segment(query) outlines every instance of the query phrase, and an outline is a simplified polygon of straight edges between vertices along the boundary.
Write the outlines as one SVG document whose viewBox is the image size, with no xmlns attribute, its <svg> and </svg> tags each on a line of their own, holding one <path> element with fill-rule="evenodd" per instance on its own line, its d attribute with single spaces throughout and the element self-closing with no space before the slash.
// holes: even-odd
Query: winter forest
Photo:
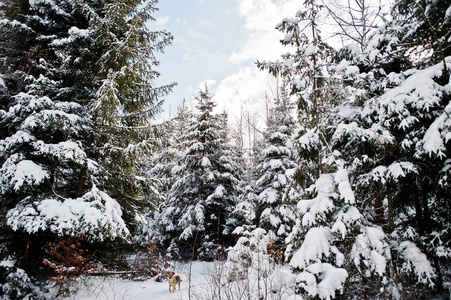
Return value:
<svg viewBox="0 0 451 300">
<path fill-rule="evenodd" d="M 273 75 L 272 93 L 261 100 L 266 108 L 263 126 L 253 122 L 248 114 L 232 123 L 226 111 L 218 112 L 213 94 L 207 86 L 186 99 L 195 99 L 195 107 L 182 102 L 172 120 L 157 121 L 163 99 L 177 83 L 156 86 L 159 62 L 156 55 L 172 44 L 173 36 L 166 30 L 151 30 L 158 0 L 1 0 L 0 13 L 0 300 L 69 298 L 84 288 L 82 281 L 113 277 L 142 282 L 163 282 L 166 294 L 168 274 L 179 263 L 190 267 L 182 282 L 189 299 L 449 299 L 451 286 L 451 3 L 446 0 L 396 0 L 387 13 L 382 13 L 381 2 L 372 0 L 299 0 L 299 10 L 273 26 L 285 36 L 280 42 L 288 50 L 277 61 L 257 60 L 254 67 Z M 203 294 L 191 288 L 191 275 L 201 261 L 215 264 Z M 321 37 L 326 26 L 333 26 L 341 43 L 330 44 Z"/>
</svg>

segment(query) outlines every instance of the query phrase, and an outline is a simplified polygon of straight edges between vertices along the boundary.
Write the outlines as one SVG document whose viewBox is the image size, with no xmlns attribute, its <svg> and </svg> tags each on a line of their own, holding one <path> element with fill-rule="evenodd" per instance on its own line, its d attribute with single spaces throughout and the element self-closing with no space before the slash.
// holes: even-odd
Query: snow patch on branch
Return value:
<svg viewBox="0 0 451 300">
<path fill-rule="evenodd" d="M 409 272 L 414 272 L 418 278 L 418 282 L 429 285 L 431 287 L 435 286 L 433 280 L 436 277 L 435 272 L 428 259 L 424 253 L 412 242 L 408 241 L 404 241 L 399 245 L 401 255 L 402 255 L 405 261 L 403 265 L 403 270 Z"/>
<path fill-rule="evenodd" d="M 23 230 L 31 234 L 41 231 L 49 230 L 54 233 L 60 235 L 87 236 L 93 240 L 99 240 L 114 239 L 118 237 L 125 238 L 130 234 L 122 217 L 122 211 L 118 202 L 114 199 L 94 186 L 91 191 L 79 198 L 61 200 L 57 198 L 48 198 L 25 205 L 27 198 L 23 200 L 24 204 L 20 204 L 7 212 L 7 224 L 14 230 Z"/>
<path fill-rule="evenodd" d="M 22 160 L 15 166 L 15 170 L 13 178 L 12 177 L 11 182 L 14 186 L 14 190 L 18 191 L 24 184 L 32 185 L 37 184 L 43 183 L 44 179 L 48 177 L 48 173 L 40 166 L 30 160 Z"/>
</svg>

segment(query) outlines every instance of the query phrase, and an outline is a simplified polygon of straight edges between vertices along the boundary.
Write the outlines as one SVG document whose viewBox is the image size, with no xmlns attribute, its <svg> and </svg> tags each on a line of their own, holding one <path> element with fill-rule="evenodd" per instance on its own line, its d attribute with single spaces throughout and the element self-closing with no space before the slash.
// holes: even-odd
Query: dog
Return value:
<svg viewBox="0 0 451 300">
<path fill-rule="evenodd" d="M 177 283 L 180 291 L 181 280 L 180 276 L 174 274 L 176 273 L 172 272 L 169 272 L 169 292 L 171 293 L 175 293 L 176 287 Z M 171 290 L 172 287 L 172 292 Z"/>
</svg>

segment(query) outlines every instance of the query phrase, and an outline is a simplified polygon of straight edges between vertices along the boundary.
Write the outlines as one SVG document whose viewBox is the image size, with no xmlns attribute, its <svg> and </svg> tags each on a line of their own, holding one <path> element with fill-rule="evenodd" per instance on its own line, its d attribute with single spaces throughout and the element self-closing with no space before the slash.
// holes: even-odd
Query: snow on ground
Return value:
<svg viewBox="0 0 451 300">
<path fill-rule="evenodd" d="M 78 292 L 65 299 L 82 300 L 116 300 L 123 299 L 138 300 L 142 299 L 169 300 L 189 300 L 189 263 L 175 263 L 173 270 L 182 278 L 181 290 L 176 289 L 175 293 L 169 293 L 169 288 L 167 280 L 160 283 L 153 280 L 139 281 L 134 281 L 123 279 L 116 277 L 90 277 L 79 281 L 79 287 Z M 233 285 L 229 285 L 221 290 L 221 299 L 217 295 L 218 285 L 214 283 L 217 274 L 224 273 L 224 264 L 220 262 L 195 262 L 192 264 L 191 281 L 191 300 L 198 300 L 231 299 L 258 299 L 257 287 L 258 285 L 255 275 L 250 275 L 247 280 L 235 282 Z M 301 296 L 294 294 L 294 279 L 287 267 L 276 266 L 276 271 L 269 279 L 260 281 L 260 295 L 265 294 L 267 299 L 292 300 L 302 300 Z M 272 285 L 272 293 L 270 288 L 264 288 Z"/>
</svg>

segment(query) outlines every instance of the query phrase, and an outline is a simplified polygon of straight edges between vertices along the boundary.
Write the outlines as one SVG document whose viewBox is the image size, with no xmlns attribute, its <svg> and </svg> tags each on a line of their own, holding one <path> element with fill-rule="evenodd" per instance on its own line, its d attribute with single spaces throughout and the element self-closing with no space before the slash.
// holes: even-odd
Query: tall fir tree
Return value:
<svg viewBox="0 0 451 300">
<path fill-rule="evenodd" d="M 284 244 L 284 240 L 291 228 L 289 228 L 291 212 L 290 205 L 285 204 L 285 194 L 292 181 L 292 176 L 296 166 L 296 154 L 293 146 L 292 139 L 296 126 L 294 116 L 294 105 L 291 101 L 286 80 L 278 89 L 267 119 L 267 130 L 264 132 L 265 144 L 259 155 L 259 162 L 254 171 L 256 177 L 254 185 L 255 186 L 256 214 L 256 226 L 263 229 L 273 236 L 270 238 L 280 247 Z"/>
<path fill-rule="evenodd" d="M 159 74 L 153 69 L 158 63 L 154 54 L 171 43 L 172 36 L 164 31 L 151 32 L 145 24 L 156 9 L 156 2 L 128 1 L 8 1 L 1 9 L 2 37 L 9 37 L 10 42 L 2 40 L 0 47 L 2 88 L 0 157 L 1 195 L 2 257 L 16 253 L 18 265 L 28 270 L 39 270 L 36 264 L 42 261 L 42 244 L 56 237 L 82 236 L 93 242 L 128 237 L 143 207 L 149 207 L 155 197 L 152 183 L 139 176 L 142 162 L 155 143 L 156 133 L 149 129 L 150 119 L 159 109 L 160 103 L 159 97 L 169 92 L 172 86 L 154 87 L 153 81 Z"/>
<path fill-rule="evenodd" d="M 185 100 L 183 100 L 182 104 L 178 106 L 176 117 L 163 125 L 164 129 L 160 130 L 164 133 L 163 141 L 159 148 L 159 150 L 154 153 L 144 167 L 144 172 L 146 177 L 160 181 L 160 191 L 166 195 L 174 183 L 181 174 L 180 172 L 184 163 L 183 160 L 184 152 L 186 151 L 187 143 L 186 139 L 188 130 L 192 127 L 193 121 L 192 113 L 186 104 Z"/>
<path fill-rule="evenodd" d="M 424 296 L 428 289 L 444 280 L 437 272 L 444 267 L 437 262 L 449 258 L 449 216 L 436 206 L 437 202 L 448 208 L 435 191 L 442 191 L 447 177 L 447 142 L 445 133 L 449 123 L 443 113 L 447 108 L 450 96 L 442 87 L 450 82 L 446 59 L 433 66 L 436 54 L 447 47 L 428 46 L 428 41 L 445 40 L 438 36 L 432 39 L 418 39 L 416 44 L 412 42 L 412 33 L 428 24 L 426 12 L 436 12 L 435 7 L 447 6 L 442 2 L 420 4 L 400 16 L 398 5 L 392 13 L 393 20 L 372 34 L 363 54 L 351 51 L 357 47 L 347 47 L 334 56 L 335 63 L 321 69 L 326 73 L 313 72 L 312 85 L 300 85 L 315 103 L 330 103 L 321 116 L 321 110 L 315 110 L 314 127 L 300 118 L 301 124 L 311 130 L 301 130 L 298 140 L 300 163 L 296 177 L 298 187 L 291 191 L 290 197 L 297 200 L 297 221 L 288 239 L 289 245 L 286 253 L 294 270 L 299 273 L 297 278 L 300 290 L 307 296 L 325 299 L 340 297 L 350 298 L 362 296 L 398 298 L 411 293 Z M 303 46 L 299 19 L 287 19 L 278 28 L 288 29 L 287 39 L 298 48 L 294 59 L 288 62 L 261 64 L 263 68 L 280 72 L 287 70 L 286 76 L 292 80 L 295 93 L 300 81 L 295 78 L 307 72 L 293 73 L 305 58 L 308 47 Z M 342 72 L 342 81 L 336 82 L 336 87 L 341 87 L 337 102 L 328 102 L 331 94 L 321 94 L 323 89 L 315 93 L 320 84 L 333 81 L 332 72 Z M 315 4 L 308 0 L 305 4 L 310 11 L 296 16 L 315 16 Z M 433 49 L 430 58 L 415 51 L 421 48 Z M 443 10 L 441 19 L 436 23 L 446 27 L 448 20 Z M 419 229 L 426 224 L 436 230 L 427 234 Z M 434 33 L 435 26 L 429 26 L 429 34 Z M 436 242 L 426 247 L 424 240 Z M 421 227 L 413 223 L 423 219 Z M 300 93 L 300 104 L 306 100 Z M 445 270 L 450 267 L 444 262 Z M 308 66 L 316 66 L 315 61 Z M 399 2 L 402 8 L 406 3 Z M 429 67 L 423 70 L 413 69 Z"/>
<path fill-rule="evenodd" d="M 183 159 L 184 163 L 180 178 L 175 182 L 168 194 L 168 198 L 161 208 L 160 216 L 157 222 L 160 228 L 162 242 L 166 244 L 170 253 L 187 258 L 194 253 L 197 258 L 209 260 L 214 258 L 233 242 L 232 232 L 236 225 L 232 218 L 232 213 L 237 202 L 237 192 L 239 181 L 236 165 L 228 159 L 231 158 L 224 155 L 227 148 L 224 134 L 221 130 L 221 118 L 213 113 L 215 105 L 209 92 L 205 89 L 199 93 L 196 99 L 198 101 L 197 108 L 199 112 L 193 125 L 187 132 L 187 149 Z"/>
<path fill-rule="evenodd" d="M 373 128 L 378 127 L 386 130 L 384 142 L 377 144 L 383 147 L 371 156 L 377 163 L 367 169 L 366 177 L 367 189 L 361 192 L 374 195 L 376 202 L 376 218 L 392 236 L 398 236 L 398 245 L 404 239 L 413 243 L 426 253 L 428 259 L 434 267 L 435 275 L 434 282 L 436 290 L 443 289 L 444 282 L 449 281 L 450 227 L 449 201 L 444 200 L 449 197 L 447 168 L 449 153 L 449 142 L 446 138 L 450 123 L 447 114 L 450 96 L 445 87 L 450 82 L 449 57 L 449 29 L 451 20 L 446 16 L 451 6 L 446 1 L 428 2 L 399 1 L 392 9 L 393 19 L 374 34 L 367 50 L 368 55 L 366 59 L 357 59 L 356 63 L 362 71 L 353 81 L 359 89 L 370 73 L 380 74 L 371 80 L 370 87 L 382 96 L 366 101 L 361 107 L 353 108 L 351 116 L 357 120 L 357 130 L 364 126 Z M 395 165 L 408 166 L 407 170 L 395 171 Z M 369 94 L 372 89 L 366 89 L 365 94 Z M 401 174 L 401 179 L 394 179 Z"/>
</svg>

